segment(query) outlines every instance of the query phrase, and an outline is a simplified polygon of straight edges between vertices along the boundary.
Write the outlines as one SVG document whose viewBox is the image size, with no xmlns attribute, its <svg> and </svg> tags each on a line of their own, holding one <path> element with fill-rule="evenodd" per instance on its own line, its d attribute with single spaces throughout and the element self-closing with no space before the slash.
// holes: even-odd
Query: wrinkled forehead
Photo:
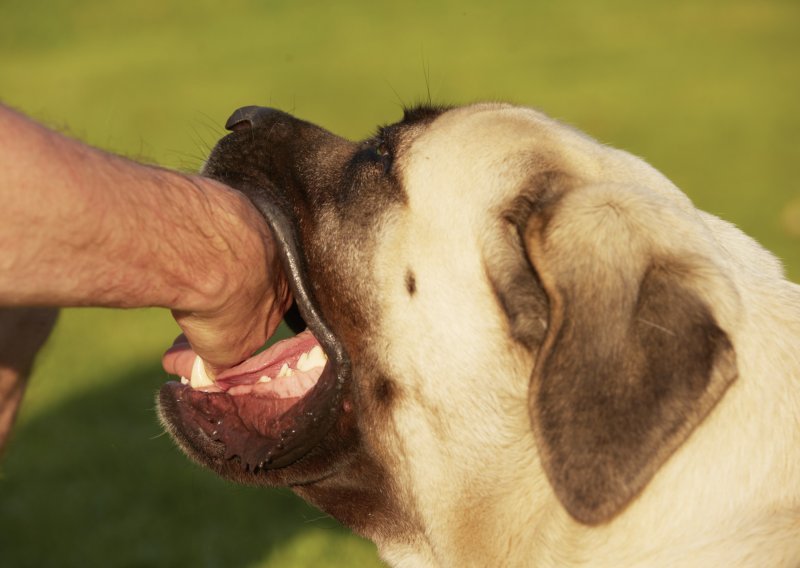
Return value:
<svg viewBox="0 0 800 568">
<path fill-rule="evenodd" d="M 430 200 L 432 190 L 441 198 L 447 197 L 465 199 L 479 207 L 487 205 L 486 200 L 501 198 L 514 192 L 532 171 L 555 168 L 559 157 L 559 125 L 536 111 L 502 104 L 480 104 L 448 110 L 417 135 L 404 157 L 404 187 L 412 202 L 416 199 Z"/>
</svg>

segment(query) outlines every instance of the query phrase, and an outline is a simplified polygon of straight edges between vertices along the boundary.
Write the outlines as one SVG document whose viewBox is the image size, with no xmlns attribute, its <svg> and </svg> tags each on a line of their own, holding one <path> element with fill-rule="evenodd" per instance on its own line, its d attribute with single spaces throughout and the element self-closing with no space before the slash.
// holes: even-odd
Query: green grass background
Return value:
<svg viewBox="0 0 800 568">
<path fill-rule="evenodd" d="M 232 110 L 247 103 L 278 106 L 350 137 L 366 136 L 379 123 L 398 119 L 402 105 L 429 99 L 450 104 L 497 98 L 536 106 L 585 130 L 602 141 L 641 155 L 672 178 L 699 206 L 736 223 L 783 259 L 794 280 L 800 276 L 800 63 L 800 3 L 794 0 L 556 1 L 496 2 L 311 2 L 170 0 L 0 0 L 0 99 L 50 125 L 103 148 L 174 168 L 196 170 Z M 155 421 L 153 394 L 165 378 L 158 359 L 178 330 L 165 310 L 116 311 L 66 310 L 41 357 L 9 451 L 0 466 L 0 567 L 175 566 L 200 567 L 379 566 L 374 548 L 288 493 L 232 486 L 191 464 L 174 449 Z"/>
</svg>

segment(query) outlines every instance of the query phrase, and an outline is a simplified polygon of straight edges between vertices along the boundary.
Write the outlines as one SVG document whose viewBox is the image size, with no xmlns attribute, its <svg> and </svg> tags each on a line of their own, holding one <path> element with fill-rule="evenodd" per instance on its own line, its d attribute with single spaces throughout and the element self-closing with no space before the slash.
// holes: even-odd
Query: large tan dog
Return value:
<svg viewBox="0 0 800 568">
<path fill-rule="evenodd" d="M 165 425 L 189 455 L 230 480 L 288 487 L 378 544 L 382 557 L 395 566 L 800 567 L 800 287 L 786 281 L 777 260 L 732 225 L 698 210 L 671 182 L 637 157 L 606 146 L 533 110 L 494 103 L 461 108 L 408 110 L 403 122 L 380 129 L 374 138 L 356 144 L 276 110 L 248 106 L 235 112 L 204 172 L 245 192 L 266 216 L 282 249 L 298 306 L 311 331 L 280 344 L 210 383 L 197 376 L 164 386 L 159 397 Z"/>
</svg>

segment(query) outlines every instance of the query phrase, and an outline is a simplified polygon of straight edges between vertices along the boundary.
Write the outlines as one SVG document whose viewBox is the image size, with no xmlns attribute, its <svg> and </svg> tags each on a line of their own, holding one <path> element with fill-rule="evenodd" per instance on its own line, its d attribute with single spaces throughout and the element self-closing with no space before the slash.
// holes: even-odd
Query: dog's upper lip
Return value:
<svg viewBox="0 0 800 568">
<path fill-rule="evenodd" d="M 350 366 L 349 359 L 338 339 L 332 331 L 321 311 L 314 295 L 307 282 L 305 260 L 299 249 L 299 240 L 295 226 L 287 212 L 288 206 L 275 199 L 269 199 L 263 190 L 241 187 L 236 187 L 246 195 L 265 218 L 272 231 L 274 240 L 280 251 L 284 270 L 301 316 L 321 345 L 332 362 L 340 369 L 340 373 L 349 374 Z M 269 196 L 275 195 L 273 190 Z"/>
</svg>

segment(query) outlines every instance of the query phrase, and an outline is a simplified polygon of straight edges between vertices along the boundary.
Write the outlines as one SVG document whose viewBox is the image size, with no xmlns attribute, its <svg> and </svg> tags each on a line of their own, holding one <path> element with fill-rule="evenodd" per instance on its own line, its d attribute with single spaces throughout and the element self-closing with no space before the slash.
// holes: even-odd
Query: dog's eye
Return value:
<svg viewBox="0 0 800 568">
<path fill-rule="evenodd" d="M 388 144 L 381 140 L 377 140 L 371 147 L 373 153 L 376 159 L 382 163 L 385 172 L 387 172 L 391 169 L 392 161 L 392 155 L 391 150 Z"/>
<path fill-rule="evenodd" d="M 382 158 L 386 158 L 390 156 L 389 147 L 383 142 L 379 142 L 375 147 L 375 152 L 378 156 Z"/>
</svg>

